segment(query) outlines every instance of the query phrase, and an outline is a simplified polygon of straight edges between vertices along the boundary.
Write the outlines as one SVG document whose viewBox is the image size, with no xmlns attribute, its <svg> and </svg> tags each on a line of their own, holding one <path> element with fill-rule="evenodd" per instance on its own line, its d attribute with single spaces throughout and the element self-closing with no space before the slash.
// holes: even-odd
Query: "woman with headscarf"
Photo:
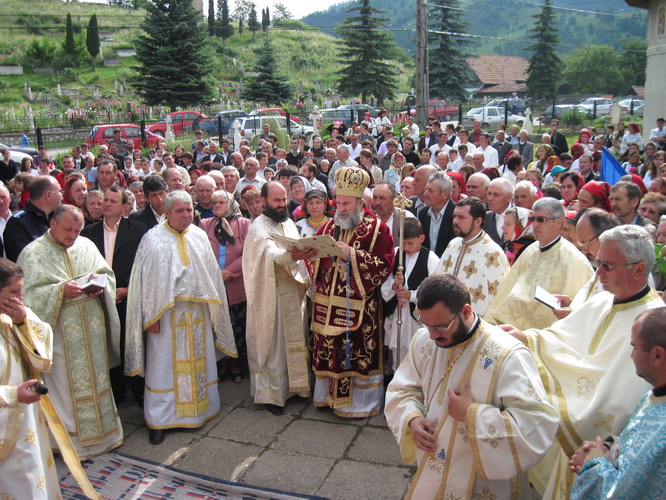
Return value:
<svg viewBox="0 0 666 500">
<path fill-rule="evenodd" d="M 364 149 L 360 152 L 358 159 L 359 168 L 363 168 L 370 176 L 371 181 L 370 182 L 369 187 L 374 185 L 382 181 L 382 177 L 383 173 L 381 169 L 377 166 L 375 159 L 371 151 Z"/>
<path fill-rule="evenodd" d="M 325 157 L 324 155 L 326 148 L 320 136 L 315 134 L 312 138 L 312 146 L 311 150 L 312 154 L 312 159 L 319 168 L 321 161 Z"/>
<path fill-rule="evenodd" d="M 593 144 L 590 142 L 591 138 L 591 134 L 590 130 L 586 128 L 582 128 L 579 133 L 579 138 L 574 144 L 580 145 L 583 149 L 583 154 L 587 153 L 590 154 L 593 152 Z"/>
<path fill-rule="evenodd" d="M 293 176 L 290 181 L 290 189 L 291 197 L 287 208 L 290 218 L 294 219 L 294 213 L 301 205 L 305 200 L 306 194 L 313 189 L 312 188 L 309 182 L 305 177 L 299 175 L 297 176 Z"/>
<path fill-rule="evenodd" d="M 584 183 L 582 178 L 577 172 L 566 172 L 560 178 L 562 201 L 565 209 L 567 209 L 577 200 L 580 189 Z"/>
<path fill-rule="evenodd" d="M 609 212 L 610 210 L 610 202 L 609 198 L 610 194 L 610 186 L 606 182 L 598 181 L 590 181 L 581 187 L 578 196 L 579 208 L 588 208 L 597 207 Z"/>
<path fill-rule="evenodd" d="M 306 195 L 304 203 L 295 211 L 294 218 L 301 237 L 309 237 L 314 236 L 319 229 L 334 213 L 334 209 L 326 193 L 321 190 L 311 190 Z"/>
<path fill-rule="evenodd" d="M 65 180 L 64 185 L 64 191 L 63 202 L 64 204 L 73 205 L 85 211 L 85 207 L 86 197 L 88 193 L 87 184 L 86 180 L 84 179 L 82 175 L 72 175 Z"/>
<path fill-rule="evenodd" d="M 502 247 L 512 267 L 516 259 L 521 255 L 525 248 L 535 241 L 532 231 L 532 226 L 528 219 L 530 213 L 526 211 L 519 211 L 515 208 L 510 208 L 505 212 L 504 221 L 502 226 L 503 236 Z"/>
<path fill-rule="evenodd" d="M 221 362 L 219 372 L 221 378 L 230 372 L 235 383 L 240 383 L 242 379 L 242 369 L 241 360 L 246 354 L 245 332 L 246 320 L 246 298 L 242 268 L 242 257 L 245 240 L 250 227 L 250 221 L 242 216 L 239 206 L 233 195 L 225 191 L 214 191 L 212 198 L 213 206 L 213 217 L 201 221 L 199 227 L 206 232 L 221 273 L 225 286 L 228 299 L 231 320 L 239 358 L 224 358 Z"/>
<path fill-rule="evenodd" d="M 456 172 L 450 171 L 445 174 L 450 177 L 452 181 L 452 190 L 451 199 L 454 203 L 458 203 L 462 199 L 467 197 L 467 190 L 466 186 L 465 177 L 461 172 Z"/>
<path fill-rule="evenodd" d="M 627 131 L 622 138 L 620 149 L 621 156 L 623 155 L 629 150 L 629 145 L 633 143 L 637 144 L 640 152 L 642 152 L 644 148 L 644 145 L 641 133 L 640 128 L 636 122 L 629 123 Z"/>
<path fill-rule="evenodd" d="M 399 189 L 399 185 L 401 173 L 402 169 L 406 162 L 404 155 L 398 151 L 391 156 L 389 168 L 384 172 L 383 179 L 384 181 L 389 183 L 397 189 Z"/>
</svg>

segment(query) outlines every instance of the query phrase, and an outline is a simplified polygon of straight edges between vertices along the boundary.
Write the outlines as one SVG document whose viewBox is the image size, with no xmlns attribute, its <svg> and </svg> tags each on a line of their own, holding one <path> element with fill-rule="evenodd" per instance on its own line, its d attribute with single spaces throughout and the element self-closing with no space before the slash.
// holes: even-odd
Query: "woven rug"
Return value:
<svg viewBox="0 0 666 500">
<path fill-rule="evenodd" d="M 242 484 L 187 472 L 120 453 L 108 453 L 82 463 L 83 467 L 92 485 L 107 500 L 152 499 L 204 499 L 208 500 L 219 499 L 259 500 L 268 499 L 284 500 L 299 499 L 309 499 L 326 500 L 321 497 L 297 494 Z M 68 472 L 60 481 L 63 498 L 82 500 L 88 499 L 81 491 L 72 475 Z"/>
</svg>

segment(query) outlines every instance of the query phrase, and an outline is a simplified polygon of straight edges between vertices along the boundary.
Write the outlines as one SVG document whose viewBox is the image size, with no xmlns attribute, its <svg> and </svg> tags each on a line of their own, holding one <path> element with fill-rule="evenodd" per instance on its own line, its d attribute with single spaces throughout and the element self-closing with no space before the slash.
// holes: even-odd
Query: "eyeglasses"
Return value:
<svg viewBox="0 0 666 500">
<path fill-rule="evenodd" d="M 530 216 L 529 218 L 528 216 L 528 222 L 532 223 L 536 222 L 541 223 L 548 221 L 559 219 L 561 217 L 545 217 L 541 216 L 535 217 Z"/>
<path fill-rule="evenodd" d="M 605 272 L 609 272 L 616 268 L 621 267 L 626 267 L 626 268 L 630 267 L 639 263 L 639 262 L 628 263 L 624 264 L 611 264 L 607 262 L 598 260 L 596 261 L 597 265 L 597 268 L 602 268 Z"/>
<path fill-rule="evenodd" d="M 586 247 L 593 241 L 598 238 L 598 236 L 594 236 L 594 237 L 587 241 L 588 242 L 583 242 L 577 241 L 578 246 L 582 248 L 585 247 Z"/>
<path fill-rule="evenodd" d="M 454 316 L 450 323 L 445 326 L 430 326 L 423 323 L 420 319 L 420 314 L 416 319 L 417 323 L 422 327 L 426 328 L 430 331 L 437 333 L 443 333 L 449 330 L 462 310 L 462 307 Z"/>
</svg>

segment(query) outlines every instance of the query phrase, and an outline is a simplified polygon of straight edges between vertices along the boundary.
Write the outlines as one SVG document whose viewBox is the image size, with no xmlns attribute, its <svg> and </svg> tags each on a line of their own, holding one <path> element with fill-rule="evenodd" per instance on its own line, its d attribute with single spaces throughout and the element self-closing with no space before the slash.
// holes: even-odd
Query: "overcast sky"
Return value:
<svg viewBox="0 0 666 500">
<path fill-rule="evenodd" d="M 303 17 L 308 14 L 316 11 L 325 10 L 330 6 L 341 2 L 345 0 L 319 0 L 315 2 L 303 0 L 254 0 L 258 13 L 268 5 L 270 12 L 275 3 L 283 3 L 290 11 L 294 18 L 298 19 Z M 78 0 L 84 2 L 107 3 L 107 0 Z M 229 0 L 229 7 L 231 12 L 233 12 L 235 1 Z M 208 0 L 204 0 L 204 7 L 207 13 Z"/>
</svg>

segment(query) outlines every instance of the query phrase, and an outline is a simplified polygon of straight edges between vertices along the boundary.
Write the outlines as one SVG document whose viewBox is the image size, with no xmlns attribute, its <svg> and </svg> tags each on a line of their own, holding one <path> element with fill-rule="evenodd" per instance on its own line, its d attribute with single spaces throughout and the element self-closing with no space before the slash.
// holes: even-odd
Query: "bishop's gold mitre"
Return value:
<svg viewBox="0 0 666 500">
<path fill-rule="evenodd" d="M 354 167 L 342 167 L 335 172 L 335 194 L 340 195 L 349 196 L 357 198 L 363 198 L 364 192 L 370 181 L 369 175 L 365 170 Z"/>
</svg>

